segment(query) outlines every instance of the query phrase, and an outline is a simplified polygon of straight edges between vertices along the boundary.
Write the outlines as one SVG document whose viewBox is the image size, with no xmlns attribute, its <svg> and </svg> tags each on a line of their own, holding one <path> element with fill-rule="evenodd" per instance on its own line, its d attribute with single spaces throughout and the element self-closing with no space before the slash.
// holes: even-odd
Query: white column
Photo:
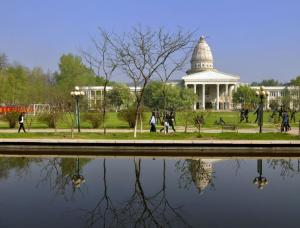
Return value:
<svg viewBox="0 0 300 228">
<path fill-rule="evenodd" d="M 205 110 L 205 84 L 202 84 L 202 109 Z"/>
<path fill-rule="evenodd" d="M 219 84 L 215 85 L 217 86 L 217 96 L 216 99 L 217 97 L 216 101 L 217 99 L 216 106 L 216 110 L 219 110 Z"/>
<path fill-rule="evenodd" d="M 197 93 L 196 88 L 196 84 L 194 84 L 194 94 L 197 94 L 196 91 Z M 196 110 L 196 105 L 197 99 L 194 103 L 194 110 Z"/>
<path fill-rule="evenodd" d="M 228 94 L 229 96 L 228 91 L 228 84 L 225 84 L 225 108 L 224 109 L 228 110 L 229 108 L 229 97 Z"/>
<path fill-rule="evenodd" d="M 91 90 L 89 89 L 87 93 L 88 93 L 88 106 L 90 110 L 91 108 Z"/>
<path fill-rule="evenodd" d="M 229 99 L 230 97 L 229 102 L 229 109 L 232 109 L 233 108 L 232 101 L 232 96 L 234 88 L 234 85 L 230 85 L 229 88 Z"/>
</svg>

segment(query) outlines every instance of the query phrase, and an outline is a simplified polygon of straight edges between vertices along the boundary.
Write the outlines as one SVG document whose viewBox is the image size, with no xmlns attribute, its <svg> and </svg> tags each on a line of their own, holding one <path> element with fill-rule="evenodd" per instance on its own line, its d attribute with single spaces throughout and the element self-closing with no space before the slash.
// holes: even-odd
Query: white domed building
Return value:
<svg viewBox="0 0 300 228">
<path fill-rule="evenodd" d="M 213 56 L 211 50 L 204 37 L 200 37 L 200 38 L 194 50 L 191 60 L 191 69 L 187 71 L 187 75 L 182 78 L 186 87 L 193 89 L 198 99 L 194 105 L 194 110 L 199 109 L 232 110 L 232 91 L 236 89 L 240 81 L 240 77 L 238 76 L 221 72 L 215 69 L 214 66 Z"/>
</svg>

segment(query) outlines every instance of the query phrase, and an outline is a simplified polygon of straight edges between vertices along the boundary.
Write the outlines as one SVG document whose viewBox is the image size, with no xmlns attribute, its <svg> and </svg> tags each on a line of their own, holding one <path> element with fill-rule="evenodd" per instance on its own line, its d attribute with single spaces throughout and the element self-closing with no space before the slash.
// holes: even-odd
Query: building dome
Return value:
<svg viewBox="0 0 300 228">
<path fill-rule="evenodd" d="M 213 69 L 213 58 L 211 50 L 205 39 L 205 37 L 201 36 L 193 52 L 193 54 L 191 60 L 191 68 L 188 72 L 187 70 L 187 74 L 190 74 L 207 70 L 209 70 Z"/>
</svg>

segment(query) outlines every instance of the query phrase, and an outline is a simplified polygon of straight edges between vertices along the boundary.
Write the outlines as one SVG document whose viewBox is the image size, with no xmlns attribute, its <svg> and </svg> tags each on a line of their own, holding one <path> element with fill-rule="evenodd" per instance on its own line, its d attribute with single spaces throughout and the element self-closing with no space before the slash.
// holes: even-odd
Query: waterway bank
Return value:
<svg viewBox="0 0 300 228">
<path fill-rule="evenodd" d="M 151 157 L 156 156 L 203 156 L 240 157 L 238 156 L 249 157 L 258 157 L 262 156 L 269 157 L 300 157 L 300 141 L 296 140 L 94 140 L 72 139 L 0 139 L 0 154 L 5 155 L 21 154 L 44 155 L 92 155 L 123 156 L 147 156 Z"/>
</svg>

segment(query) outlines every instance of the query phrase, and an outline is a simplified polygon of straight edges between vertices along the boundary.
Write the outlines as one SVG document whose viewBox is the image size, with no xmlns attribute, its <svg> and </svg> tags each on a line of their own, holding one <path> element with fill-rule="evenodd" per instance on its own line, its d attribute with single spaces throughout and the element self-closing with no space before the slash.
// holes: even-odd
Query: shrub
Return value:
<svg viewBox="0 0 300 228">
<path fill-rule="evenodd" d="M 102 114 L 97 112 L 96 114 L 96 112 L 94 113 L 88 112 L 90 113 L 85 113 L 84 118 L 86 121 L 90 122 L 93 128 L 99 128 L 99 127 L 103 121 L 102 116 Z"/>
<path fill-rule="evenodd" d="M 2 118 L 3 120 L 8 122 L 10 128 L 15 128 L 18 121 L 18 116 L 19 118 L 20 113 L 16 112 L 9 112 L 5 114 L 5 116 L 4 114 Z"/>
<path fill-rule="evenodd" d="M 61 119 L 61 114 L 58 112 L 51 112 L 47 113 L 44 113 L 40 115 L 38 119 L 42 122 L 46 124 L 49 128 L 56 128 L 57 126 L 57 121 L 58 121 L 60 117 Z"/>
<path fill-rule="evenodd" d="M 127 122 L 130 128 L 134 128 L 135 126 L 135 112 L 136 108 L 135 106 L 131 106 L 126 109 L 119 111 L 118 115 L 117 115 L 119 119 L 123 120 Z M 144 119 L 144 112 L 142 109 L 141 112 L 142 119 Z"/>
</svg>

